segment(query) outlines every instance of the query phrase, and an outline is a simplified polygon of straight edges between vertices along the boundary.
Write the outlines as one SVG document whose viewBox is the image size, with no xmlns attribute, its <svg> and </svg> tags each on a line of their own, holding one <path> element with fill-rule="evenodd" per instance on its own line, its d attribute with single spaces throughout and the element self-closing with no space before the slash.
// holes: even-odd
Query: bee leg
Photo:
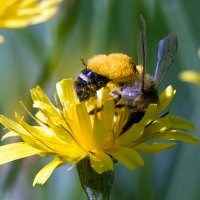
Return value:
<svg viewBox="0 0 200 200">
<path fill-rule="evenodd" d="M 114 104 L 116 108 L 121 108 L 125 106 L 121 104 L 120 105 L 116 105 L 120 100 L 122 97 L 122 96 L 119 91 L 115 90 L 111 92 L 111 95 L 114 99 Z M 99 112 L 103 110 L 103 106 L 99 107 L 96 107 L 90 111 L 89 112 L 90 115 L 94 115 L 94 114 Z"/>
<path fill-rule="evenodd" d="M 96 107 L 90 111 L 89 110 L 89 115 L 93 115 L 103 110 L 103 106 L 99 107 Z"/>
<path fill-rule="evenodd" d="M 114 99 L 114 105 L 115 105 L 119 102 L 122 97 L 121 93 L 117 90 L 115 90 L 111 92 L 111 95 Z"/>
</svg>

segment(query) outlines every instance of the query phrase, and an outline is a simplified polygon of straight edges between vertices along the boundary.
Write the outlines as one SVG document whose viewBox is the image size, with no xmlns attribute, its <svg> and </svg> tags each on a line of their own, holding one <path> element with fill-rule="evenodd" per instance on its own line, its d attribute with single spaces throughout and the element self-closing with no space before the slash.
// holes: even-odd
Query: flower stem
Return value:
<svg viewBox="0 0 200 200">
<path fill-rule="evenodd" d="M 80 181 L 83 188 L 89 200 L 109 200 L 109 198 L 113 183 L 114 183 L 114 171 L 110 171 L 99 174 L 93 170 L 93 169 L 90 164 L 90 162 L 88 158 L 86 158 L 82 160 L 77 164 L 77 168 L 79 176 Z"/>
</svg>

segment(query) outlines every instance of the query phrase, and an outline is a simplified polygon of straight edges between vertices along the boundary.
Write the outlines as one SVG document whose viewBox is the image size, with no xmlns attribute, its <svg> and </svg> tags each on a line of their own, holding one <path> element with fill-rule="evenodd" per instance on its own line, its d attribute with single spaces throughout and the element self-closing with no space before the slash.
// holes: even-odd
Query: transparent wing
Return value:
<svg viewBox="0 0 200 200">
<path fill-rule="evenodd" d="M 141 43 L 142 38 L 141 34 L 142 35 L 141 31 L 138 36 L 137 51 L 137 56 L 138 64 L 141 65 L 142 65 L 143 61 L 142 52 L 142 43 L 141 45 L 142 41 Z"/>
<path fill-rule="evenodd" d="M 144 19 L 142 15 L 140 17 L 141 31 L 138 38 L 138 45 L 137 52 L 138 60 L 138 64 L 142 65 L 144 68 L 145 69 L 146 69 L 146 65 L 147 53 L 147 46 L 146 31 L 146 24 Z"/>
<path fill-rule="evenodd" d="M 178 42 L 177 41 L 177 37 L 176 33 L 172 33 L 160 41 L 158 45 L 158 57 L 155 74 L 154 75 L 154 80 L 156 81 L 158 88 L 162 82 L 173 61 L 174 60 L 177 49 Z"/>
</svg>

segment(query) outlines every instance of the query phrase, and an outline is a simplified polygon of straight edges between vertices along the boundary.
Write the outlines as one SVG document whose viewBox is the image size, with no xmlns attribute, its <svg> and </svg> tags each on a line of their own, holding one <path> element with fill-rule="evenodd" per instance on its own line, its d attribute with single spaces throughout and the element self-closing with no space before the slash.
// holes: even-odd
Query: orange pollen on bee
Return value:
<svg viewBox="0 0 200 200">
<path fill-rule="evenodd" d="M 144 69 L 142 65 L 137 65 L 136 68 L 137 72 L 141 75 L 143 73 L 143 69 Z"/>
<path fill-rule="evenodd" d="M 115 82 L 123 82 L 135 80 L 138 78 L 139 73 L 136 67 L 136 65 L 133 59 L 125 54 L 119 53 L 114 53 L 109 55 L 101 54 L 97 55 L 88 60 L 87 67 L 87 68 L 100 75 L 102 75 L 110 79 Z"/>
</svg>

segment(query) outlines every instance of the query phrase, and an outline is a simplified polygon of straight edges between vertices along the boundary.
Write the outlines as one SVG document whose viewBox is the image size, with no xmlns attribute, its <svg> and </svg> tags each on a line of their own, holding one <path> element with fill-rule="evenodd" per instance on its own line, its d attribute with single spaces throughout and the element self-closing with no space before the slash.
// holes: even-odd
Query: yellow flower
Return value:
<svg viewBox="0 0 200 200">
<path fill-rule="evenodd" d="M 38 172 L 34 180 L 33 185 L 38 184 L 44 184 L 56 168 L 67 163 L 71 163 L 72 167 L 81 160 L 86 157 L 90 159 L 90 163 L 93 169 L 99 174 L 114 169 L 114 159 L 131 169 L 144 165 L 143 160 L 139 154 L 138 151 L 149 152 L 159 152 L 174 146 L 177 140 L 194 144 L 198 143 L 198 139 L 184 132 L 183 130 L 194 130 L 195 128 L 193 124 L 181 118 L 174 115 L 166 115 L 159 118 L 159 114 L 168 106 L 176 91 L 170 86 L 160 95 L 160 105 L 152 104 L 147 108 L 144 116 L 140 122 L 136 123 L 128 130 L 121 135 L 121 131 L 127 119 L 127 108 L 116 111 L 113 99 L 108 99 L 103 102 L 103 107 L 101 111 L 93 115 L 88 114 L 88 109 L 84 103 L 81 103 L 77 100 L 71 78 L 57 83 L 56 88 L 59 101 L 56 106 L 52 104 L 44 92 L 39 86 L 31 90 L 31 96 L 33 101 L 33 105 L 38 111 L 34 116 L 29 113 L 38 125 L 32 126 L 24 121 L 23 117 L 16 113 L 15 115 L 17 122 L 9 119 L 4 116 L 0 116 L 0 121 L 8 131 L 2 139 L 16 136 L 20 137 L 22 141 L 17 143 L 9 144 L 0 147 L 0 164 L 34 155 L 47 156 L 52 156 L 53 160 Z M 174 141 L 172 142 L 163 142 L 166 140 Z"/>
<path fill-rule="evenodd" d="M 183 81 L 188 82 L 199 85 L 200 87 L 200 73 L 190 70 L 186 70 L 188 71 L 184 71 L 179 74 L 179 78 Z"/>
<path fill-rule="evenodd" d="M 53 16 L 54 16 L 57 11 L 57 5 L 63 0 L 40 0 L 42 1 L 36 0 L 0 0 L 0 28 L 20 28 L 35 24 L 36 24 L 47 21 L 49 19 Z M 2 42 L 3 40 L 2 36 L 0 36 L 0 41 Z"/>
</svg>

